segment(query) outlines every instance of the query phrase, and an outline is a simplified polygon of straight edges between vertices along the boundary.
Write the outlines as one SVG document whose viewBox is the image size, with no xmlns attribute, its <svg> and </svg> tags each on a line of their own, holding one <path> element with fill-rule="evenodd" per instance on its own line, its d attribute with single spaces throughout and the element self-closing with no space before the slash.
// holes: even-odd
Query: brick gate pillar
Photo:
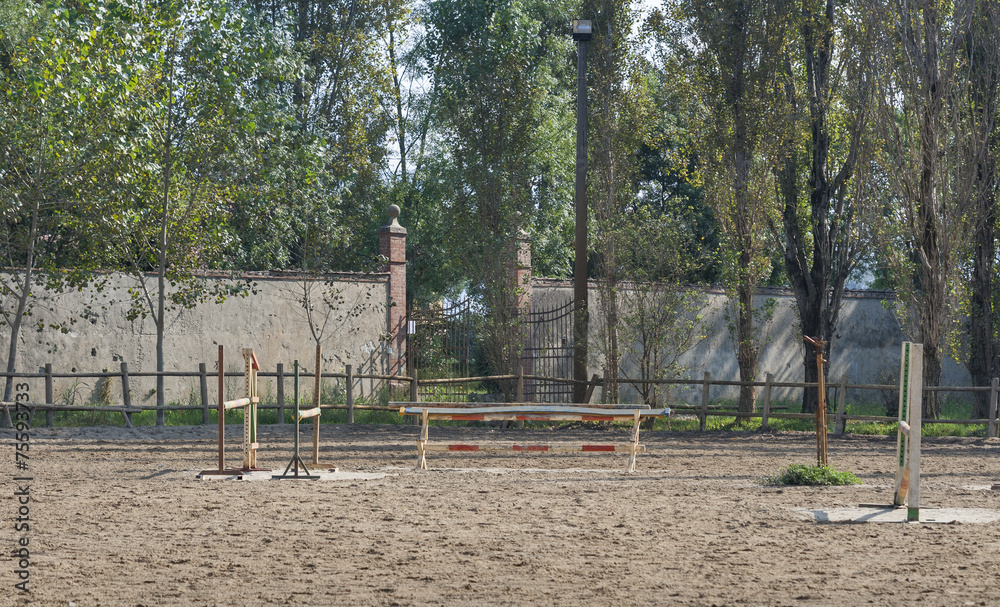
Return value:
<svg viewBox="0 0 1000 607">
<path fill-rule="evenodd" d="M 517 242 L 516 265 L 514 274 L 515 288 L 517 295 L 517 305 L 520 321 L 522 350 L 520 367 L 524 375 L 530 375 L 534 373 L 533 357 L 532 332 L 529 317 L 532 307 L 532 285 L 531 244 L 528 234 L 522 229 L 518 235 Z M 533 402 L 534 398 L 534 389 L 533 382 L 525 381 L 525 392 L 523 396 L 526 401 Z"/>
<path fill-rule="evenodd" d="M 406 240 L 407 230 L 398 223 L 397 218 L 400 213 L 400 207 L 394 204 L 388 207 L 390 222 L 378 229 L 379 243 L 379 253 L 387 259 L 383 270 L 389 274 L 386 317 L 389 351 L 389 364 L 388 375 L 403 375 L 406 370 L 406 340 L 407 336 L 406 289 Z"/>
<path fill-rule="evenodd" d="M 532 269 L 532 253 L 529 235 L 522 229 L 517 237 L 517 254 L 515 274 L 515 287 L 517 295 L 517 304 L 519 312 L 523 314 L 530 313 L 532 302 L 532 289 L 531 285 Z"/>
</svg>

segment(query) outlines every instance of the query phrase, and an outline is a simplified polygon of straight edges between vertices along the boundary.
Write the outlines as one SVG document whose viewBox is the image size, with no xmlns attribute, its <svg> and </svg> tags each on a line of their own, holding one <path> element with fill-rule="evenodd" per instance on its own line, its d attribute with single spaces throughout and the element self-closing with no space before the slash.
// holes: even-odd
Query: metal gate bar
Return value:
<svg viewBox="0 0 1000 607">
<path fill-rule="evenodd" d="M 563 304 L 546 307 L 529 313 L 527 321 L 529 329 L 530 341 L 523 350 L 522 365 L 527 374 L 539 376 L 570 379 L 573 372 L 573 300 Z M 572 402 L 573 392 L 572 384 L 539 380 L 527 380 L 525 384 L 525 399 L 530 402 Z"/>
<path fill-rule="evenodd" d="M 420 379 L 431 379 L 469 377 L 472 354 L 472 313 L 470 300 L 464 300 L 446 308 L 426 309 L 413 309 L 408 312 L 410 320 L 414 322 L 414 333 L 408 335 L 408 349 Z M 466 402 L 470 387 L 465 384 L 445 384 L 433 386 L 421 386 L 419 392 L 420 399 L 447 402 Z"/>
</svg>

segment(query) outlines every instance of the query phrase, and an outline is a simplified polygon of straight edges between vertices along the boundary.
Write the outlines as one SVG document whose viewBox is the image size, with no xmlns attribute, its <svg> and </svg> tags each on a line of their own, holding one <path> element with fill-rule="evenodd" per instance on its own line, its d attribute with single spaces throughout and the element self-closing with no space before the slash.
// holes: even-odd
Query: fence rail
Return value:
<svg viewBox="0 0 1000 607">
<path fill-rule="evenodd" d="M 206 365 L 201 363 L 197 372 L 174 371 L 160 372 L 129 372 L 127 364 L 123 362 L 119 372 L 81 373 L 55 373 L 49 363 L 43 372 L 0 373 L 0 377 L 19 379 L 45 379 L 46 402 L 0 402 L 3 410 L 3 421 L 9 426 L 9 408 L 19 404 L 34 411 L 46 411 L 46 426 L 53 425 L 53 413 L 57 411 L 101 411 L 122 413 L 127 425 L 131 426 L 131 414 L 143 411 L 203 411 L 202 423 L 209 424 L 209 412 L 214 409 L 208 398 Z M 705 431 L 708 418 L 714 416 L 760 418 L 766 428 L 770 419 L 814 419 L 813 413 L 789 413 L 772 410 L 771 393 L 773 389 L 817 387 L 818 383 L 773 381 L 773 374 L 768 373 L 764 381 L 747 382 L 713 379 L 708 371 L 701 379 L 618 380 L 630 384 L 702 386 L 700 405 L 670 405 L 676 412 L 691 412 L 698 417 L 700 430 Z M 354 382 L 364 380 L 382 380 L 402 385 L 409 384 L 411 401 L 418 401 L 419 385 L 466 384 L 490 380 L 517 382 L 517 400 L 524 400 L 525 381 L 588 385 L 588 394 L 604 382 L 597 374 L 589 381 L 523 374 L 419 380 L 416 371 L 412 376 L 354 373 L 348 364 L 343 372 L 322 372 L 321 379 L 345 379 L 346 404 L 320 404 L 323 409 L 348 410 L 348 423 L 353 423 L 354 410 L 397 411 L 395 407 L 354 403 Z M 132 405 L 130 378 L 179 377 L 200 379 L 201 405 Z M 52 385 L 55 378 L 85 379 L 90 378 L 120 378 L 122 386 L 122 405 L 63 405 L 54 402 Z M 898 420 L 890 416 L 852 415 L 846 413 L 846 394 L 848 390 L 897 390 L 899 386 L 891 384 L 850 384 L 845 374 L 839 382 L 827 382 L 827 388 L 836 392 L 836 398 L 829 401 L 834 413 L 834 434 L 844 434 L 847 422 L 858 421 L 894 423 Z M 946 386 L 924 387 L 924 392 L 990 392 L 988 418 L 976 419 L 923 419 L 924 424 L 986 425 L 988 437 L 997 437 L 1000 430 L 998 415 L 998 396 L 1000 392 L 1000 379 L 994 378 L 991 386 Z M 763 388 L 758 411 L 745 413 L 709 406 L 711 388 L 715 386 L 742 386 L 746 385 Z M 279 419 L 283 420 L 286 407 L 284 382 L 292 376 L 279 363 L 275 371 L 259 372 L 258 377 L 272 377 L 277 379 L 277 403 L 261 404 L 258 408 L 278 411 Z M 243 372 L 231 371 L 222 373 L 224 377 L 242 378 Z M 314 373 L 300 371 L 299 377 L 315 377 Z"/>
<path fill-rule="evenodd" d="M 202 424 L 209 424 L 210 412 L 216 408 L 208 399 L 208 372 L 206 363 L 200 363 L 198 371 L 130 372 L 127 363 L 123 362 L 119 371 L 64 373 L 53 372 L 50 364 L 46 364 L 43 372 L 0 372 L 0 378 L 27 379 L 45 379 L 45 402 L 0 401 L 1 412 L 0 425 L 7 427 L 11 426 L 10 408 L 19 405 L 29 408 L 32 418 L 37 410 L 46 412 L 46 427 L 54 426 L 53 412 L 61 411 L 106 412 L 121 413 L 127 426 L 132 427 L 131 414 L 146 411 L 170 412 L 202 410 Z M 131 379 L 153 377 L 199 379 L 201 405 L 137 405 L 132 402 Z M 57 404 L 54 399 L 53 379 L 110 379 L 121 379 L 122 405 L 89 404 L 83 405 L 67 404 Z M 347 365 L 344 372 L 321 372 L 321 379 L 344 379 L 347 404 L 323 404 L 321 408 L 347 410 L 349 423 L 353 423 L 354 410 L 397 411 L 398 408 L 354 403 L 354 381 L 375 380 L 409 383 L 414 382 L 412 377 L 379 374 L 353 373 L 351 366 Z M 285 371 L 283 364 L 279 363 L 275 371 L 260 371 L 257 377 L 271 377 L 277 380 L 277 402 L 273 404 L 260 404 L 259 409 L 277 410 L 279 419 L 284 420 L 287 403 L 285 397 L 285 381 L 295 376 Z M 243 371 L 225 371 L 221 374 L 226 378 L 243 378 Z M 303 378 L 314 378 L 316 373 L 300 371 L 299 376 Z M 213 372 L 211 377 L 217 377 L 219 373 Z"/>
</svg>

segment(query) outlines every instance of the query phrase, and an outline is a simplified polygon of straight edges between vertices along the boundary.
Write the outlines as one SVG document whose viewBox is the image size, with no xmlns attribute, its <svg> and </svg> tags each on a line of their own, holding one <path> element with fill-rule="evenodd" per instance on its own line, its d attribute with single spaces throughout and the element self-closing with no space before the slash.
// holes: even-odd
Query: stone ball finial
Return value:
<svg viewBox="0 0 1000 607">
<path fill-rule="evenodd" d="M 400 208 L 397 204 L 392 204 L 386 209 L 389 216 L 389 222 L 385 225 L 378 229 L 380 233 L 386 232 L 396 234 L 406 234 L 406 229 L 399 225 L 397 219 L 400 213 Z"/>
</svg>

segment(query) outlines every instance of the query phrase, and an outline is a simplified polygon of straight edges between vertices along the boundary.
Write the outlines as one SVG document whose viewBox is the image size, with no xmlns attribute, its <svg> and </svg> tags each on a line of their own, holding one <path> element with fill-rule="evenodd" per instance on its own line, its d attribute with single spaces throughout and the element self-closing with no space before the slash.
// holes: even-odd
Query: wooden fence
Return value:
<svg viewBox="0 0 1000 607">
<path fill-rule="evenodd" d="M 751 382 L 712 380 L 710 372 L 705 372 L 703 380 L 661 380 L 643 381 L 619 380 L 623 383 L 644 384 L 700 385 L 702 389 L 700 406 L 672 406 L 672 411 L 688 411 L 698 415 L 701 432 L 706 429 L 707 418 L 711 416 L 737 416 L 737 410 L 709 409 L 709 395 L 712 386 L 739 386 L 750 385 L 763 388 L 759 410 L 752 413 L 738 414 L 748 418 L 762 418 L 762 426 L 767 426 L 770 419 L 815 419 L 814 413 L 784 413 L 771 410 L 771 391 L 775 388 L 796 388 L 817 387 L 817 383 L 793 382 L 775 382 L 771 373 L 767 374 L 764 382 Z M 826 382 L 826 388 L 836 393 L 836 405 L 830 398 L 828 407 L 834 406 L 834 434 L 843 434 L 848 421 L 867 421 L 887 423 L 897 423 L 897 416 L 887 416 L 846 415 L 846 395 L 848 390 L 863 390 L 896 391 L 900 386 L 892 384 L 850 384 L 845 374 L 838 383 Z M 924 419 L 923 423 L 936 424 L 987 425 L 988 436 L 997 437 L 1000 423 L 997 418 L 998 398 L 1000 391 L 1000 380 L 993 378 L 991 387 L 954 387 L 948 386 L 924 387 L 924 393 L 945 392 L 989 392 L 989 417 L 985 419 Z"/>
<path fill-rule="evenodd" d="M 198 372 L 173 371 L 157 372 L 130 372 L 127 363 L 123 362 L 118 372 L 54 373 L 51 364 L 46 364 L 42 373 L 0 373 L 0 378 L 31 379 L 44 379 L 45 389 L 45 402 L 2 402 L 4 426 L 9 424 L 8 408 L 18 404 L 30 409 L 32 417 L 38 411 L 46 411 L 46 426 L 53 426 L 53 412 L 62 411 L 111 412 L 121 413 L 127 425 L 132 426 L 131 414 L 146 411 L 156 411 L 160 412 L 198 410 L 202 411 L 202 424 L 210 424 L 210 412 L 216 409 L 216 404 L 209 400 L 209 377 L 218 377 L 216 372 L 209 374 L 206 363 L 200 363 Z M 134 378 L 157 378 L 195 378 L 199 380 L 201 405 L 137 405 L 133 403 L 131 384 Z M 54 400 L 54 379 L 86 379 L 120 379 L 123 405 L 86 404 L 76 405 L 57 404 Z M 354 410 L 371 410 L 398 411 L 398 407 L 359 404 L 355 403 L 355 382 L 362 380 L 375 380 L 397 382 L 412 382 L 411 377 L 374 374 L 354 374 L 351 365 L 346 365 L 344 373 L 322 373 L 322 379 L 343 379 L 347 404 L 323 404 L 323 409 L 342 409 L 348 411 L 348 423 L 354 423 Z M 259 409 L 277 410 L 279 419 L 284 420 L 286 409 L 294 406 L 286 397 L 286 381 L 295 377 L 286 371 L 282 363 L 278 363 L 275 372 L 258 372 L 258 377 L 271 377 L 276 379 L 276 404 L 259 404 Z M 228 371 L 223 374 L 225 378 L 243 378 L 243 372 Z M 313 378 L 314 373 L 300 372 L 300 378 Z"/>
<path fill-rule="evenodd" d="M 10 373 L 13 378 L 45 378 L 45 402 L 20 402 L 33 411 L 46 411 L 46 426 L 53 426 L 53 413 L 57 411 L 100 411 L 121 412 L 127 424 L 131 426 L 131 414 L 143 411 L 171 411 L 202 410 L 202 424 L 209 424 L 209 414 L 216 406 L 209 402 L 209 375 L 206 363 L 200 363 L 198 372 L 131 372 L 123 361 L 119 372 L 89 373 L 54 373 L 51 364 L 46 364 L 43 373 Z M 346 404 L 320 404 L 323 409 L 347 410 L 347 423 L 354 424 L 354 410 L 398 411 L 396 407 L 355 403 L 354 385 L 359 380 L 379 380 L 402 386 L 408 384 L 412 403 L 418 401 L 419 387 L 457 383 L 473 383 L 491 380 L 516 382 L 515 401 L 523 401 L 525 380 L 548 382 L 587 384 L 587 399 L 603 381 L 596 375 L 586 381 L 523 374 L 419 380 L 415 371 L 412 376 L 395 376 L 375 374 L 354 374 L 351 365 L 346 365 L 344 372 L 322 373 L 322 379 L 343 379 Z M 712 386 L 737 386 L 752 385 L 763 389 L 757 411 L 738 415 L 745 418 L 760 418 L 763 426 L 767 426 L 770 419 L 814 419 L 813 413 L 791 413 L 772 410 L 771 389 L 817 387 L 816 383 L 794 382 L 776 382 L 770 372 L 762 383 L 715 379 L 706 371 L 702 379 L 636 380 L 621 379 L 619 383 L 701 386 L 701 400 L 699 405 L 670 405 L 673 411 L 690 413 L 698 417 L 700 430 L 705 431 L 708 417 L 715 416 L 734 417 L 738 411 L 710 406 L 710 394 Z M 199 378 L 201 405 L 138 406 L 133 404 L 130 385 L 133 378 L 160 377 Z M 53 380 L 64 378 L 120 378 L 122 393 L 122 405 L 63 405 L 54 403 Z M 890 384 L 850 384 L 845 374 L 839 382 L 828 382 L 826 387 L 836 395 L 829 400 L 833 415 L 835 435 L 844 433 L 847 421 L 861 421 L 896 423 L 897 417 L 846 414 L 846 395 L 848 390 L 896 391 L 899 386 Z M 988 437 L 997 437 L 1000 424 L 997 414 L 1000 380 L 994 378 L 990 387 L 925 387 L 923 392 L 989 392 L 989 417 L 984 419 L 924 419 L 924 424 L 939 424 L 986 425 Z M 259 372 L 258 377 L 272 377 L 276 379 L 276 404 L 260 404 L 260 409 L 277 410 L 279 419 L 283 420 L 290 404 L 286 399 L 286 381 L 292 377 L 280 362 L 274 372 Z M 3 402 L 4 421 L 9 423 L 8 408 L 16 402 Z M 225 377 L 242 377 L 242 372 L 224 372 Z M 301 372 L 300 377 L 315 377 L 312 373 Z M 0 372 L 0 377 L 6 378 L 8 374 Z"/>
</svg>

